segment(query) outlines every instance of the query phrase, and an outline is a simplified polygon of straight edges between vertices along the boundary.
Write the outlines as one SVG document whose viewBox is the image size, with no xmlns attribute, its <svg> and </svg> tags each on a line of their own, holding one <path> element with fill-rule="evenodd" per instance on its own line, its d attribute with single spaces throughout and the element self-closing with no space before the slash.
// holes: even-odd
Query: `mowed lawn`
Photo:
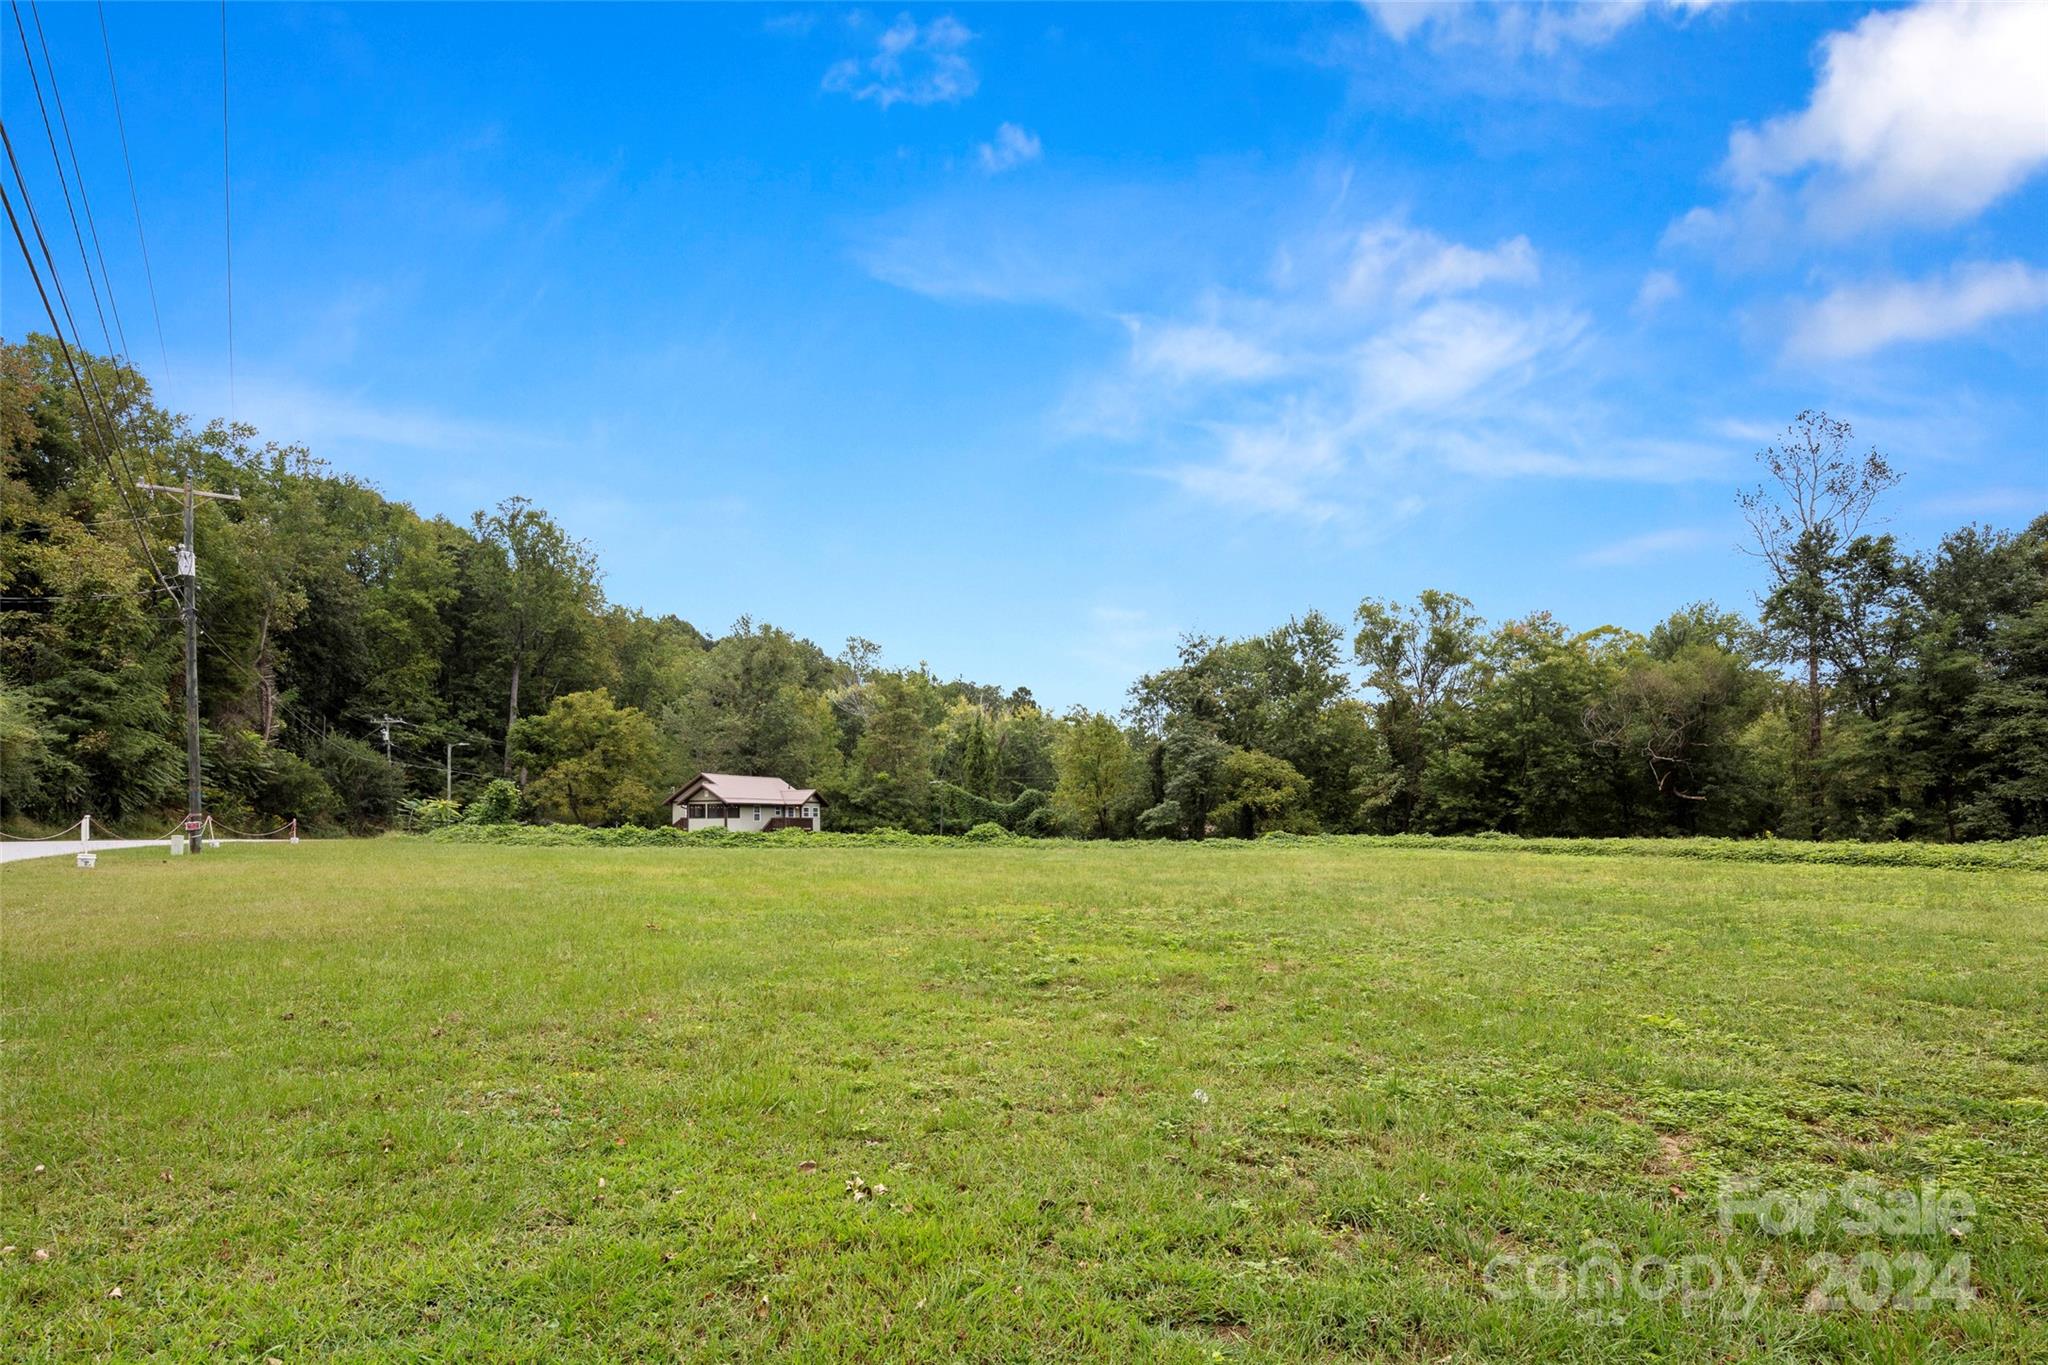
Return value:
<svg viewBox="0 0 2048 1365">
<path fill-rule="evenodd" d="M 798 1358 L 802 1359 L 2048 1359 L 2048 879 L 2037 873 L 1833 868 L 1301 845 L 608 849 L 496 848 L 395 840 L 105 856 L 90 873 L 54 859 L 1 872 L 0 1358 L 277 1360 Z M 1779 1237 L 1716 1217 L 1720 1176 L 1819 1190 L 1860 1172 L 1893 1189 L 1937 1180 L 1977 1201 L 1968 1228 L 1902 1235 Z M 1734 1293 L 1550 1300 L 1487 1280 L 1495 1257 L 1584 1259 L 1590 1246 L 1617 1259 L 1731 1257 L 1762 1286 L 1746 1316 Z M 1968 1252 L 1974 1305 L 1819 1311 L 1809 1256 Z"/>
</svg>

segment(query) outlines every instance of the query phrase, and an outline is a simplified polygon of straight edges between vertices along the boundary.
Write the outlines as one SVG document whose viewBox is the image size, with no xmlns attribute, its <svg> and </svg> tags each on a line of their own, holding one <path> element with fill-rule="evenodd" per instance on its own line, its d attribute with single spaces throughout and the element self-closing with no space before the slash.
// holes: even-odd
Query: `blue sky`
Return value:
<svg viewBox="0 0 2048 1365">
<path fill-rule="evenodd" d="M 836 646 L 853 632 L 879 640 L 888 659 L 1107 708 L 1187 630 L 1246 633 L 1314 606 L 1346 619 L 1360 597 L 1453 588 L 1496 619 L 1548 607 L 1571 624 L 1643 627 L 1699 596 L 1747 606 L 1756 581 L 1730 500 L 1756 449 L 1805 406 L 1846 417 L 1908 473 L 1889 525 L 1917 545 L 1968 519 L 2012 526 L 2047 508 L 2048 9 L 1638 3 L 1605 7 L 792 8 L 237 6 L 231 11 L 237 414 L 428 511 L 460 516 L 515 492 L 534 497 L 600 550 L 613 600 L 721 630 L 744 612 Z M 92 7 L 41 9 L 135 360 L 174 407 L 205 416 L 229 410 L 222 233 L 218 10 L 200 5 L 107 7 L 162 319 L 157 347 Z M 46 221 L 62 207 L 12 31 L 3 108 Z M 20 264 L 9 255 L 0 332 L 41 327 Z"/>
</svg>

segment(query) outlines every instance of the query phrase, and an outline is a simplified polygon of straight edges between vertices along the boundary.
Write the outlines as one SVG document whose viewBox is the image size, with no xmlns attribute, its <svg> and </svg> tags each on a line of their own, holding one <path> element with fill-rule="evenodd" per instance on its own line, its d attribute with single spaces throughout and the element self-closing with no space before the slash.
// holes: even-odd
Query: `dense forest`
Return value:
<svg viewBox="0 0 2048 1365">
<path fill-rule="evenodd" d="M 719 636 L 607 601 L 594 554 L 541 508 L 513 497 L 463 523 L 423 517 L 305 451 L 217 421 L 201 427 L 156 405 L 142 377 L 116 361 L 79 357 L 111 432 L 88 425 L 57 343 L 34 335 L 0 353 L 0 818 L 17 831 L 71 823 L 79 814 L 149 832 L 184 811 L 183 630 L 172 592 L 179 508 L 132 485 L 184 481 L 241 495 L 196 513 L 205 804 L 222 823 L 250 828 L 296 817 L 307 831 L 384 829 L 435 808 L 452 765 L 454 797 L 534 819 L 599 824 L 661 821 L 667 789 L 696 770 L 772 773 L 822 791 L 829 828 L 935 830 L 992 822 L 1022 834 L 1182 838 L 1330 831 L 1609 835 L 1704 834 L 1950 841 L 2048 834 L 2048 514 L 2018 532 L 1968 525 L 1918 552 L 1875 530 L 1897 475 L 1822 414 L 1803 414 L 1761 458 L 1760 486 L 1739 496 L 1754 533 L 1760 595 L 1753 616 L 1694 602 L 1648 631 L 1572 628 L 1545 613 L 1489 624 L 1449 591 L 1401 603 L 1367 596 L 1347 624 L 1313 611 L 1250 638 L 1186 637 L 1172 665 L 1135 681 L 1122 714 L 1044 712 L 1028 690 L 937 679 L 926 667 L 886 667 L 879 646 L 856 637 L 837 652 L 744 617 Z"/>
</svg>

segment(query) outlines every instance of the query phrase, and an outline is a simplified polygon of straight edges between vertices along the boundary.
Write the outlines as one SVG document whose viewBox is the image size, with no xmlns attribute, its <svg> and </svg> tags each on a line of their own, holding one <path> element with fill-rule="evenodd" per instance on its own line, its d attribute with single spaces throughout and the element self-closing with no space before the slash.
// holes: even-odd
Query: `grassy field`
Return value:
<svg viewBox="0 0 2048 1365">
<path fill-rule="evenodd" d="M 795 1358 L 1601 1360 L 2048 1358 L 2048 886 L 2040 872 L 1823 867 L 1314 845 L 595 849 L 465 846 L 393 840 L 225 850 L 175 861 L 153 852 L 7 866 L 0 882 L 0 1357 L 298 1360 Z M 1930 1180 L 1974 1199 L 1974 1212 L 1859 1235 L 1831 1204 L 1808 1234 L 1720 1216 L 1724 1176 L 1811 1194 L 1862 1174 L 1893 1198 Z M 1963 1253 L 1974 1304 L 1878 1302 L 1880 1271 L 1902 1301 L 1915 1264 L 1953 1272 Z M 1828 1256 L 1856 1266 L 1863 1306 L 1842 1298 Z"/>
</svg>

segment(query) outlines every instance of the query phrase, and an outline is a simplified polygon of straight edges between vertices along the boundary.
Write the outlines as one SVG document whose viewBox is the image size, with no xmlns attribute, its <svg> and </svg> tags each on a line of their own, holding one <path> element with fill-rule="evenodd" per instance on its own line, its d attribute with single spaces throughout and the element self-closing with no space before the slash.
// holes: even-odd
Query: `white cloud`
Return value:
<svg viewBox="0 0 2048 1365">
<path fill-rule="evenodd" d="M 1217 431 L 1220 447 L 1216 458 L 1169 466 L 1156 472 L 1187 491 L 1225 507 L 1289 516 L 1314 523 L 1326 523 L 1342 510 L 1337 500 L 1320 490 L 1344 469 L 1343 433 L 1314 420 L 1296 421 L 1284 419 L 1272 425 L 1222 426 Z"/>
<path fill-rule="evenodd" d="M 1589 361 L 1597 353 L 1587 318 L 1567 301 L 1545 296 L 1540 250 L 1524 235 L 1462 241 L 1396 218 L 1341 215 L 1346 180 L 1339 176 L 1335 208 L 1320 195 L 1298 228 L 1276 227 L 1271 207 L 1247 215 L 1242 204 L 1270 204 L 1272 194 L 1248 190 L 1192 214 L 1186 202 L 1110 189 L 1096 195 L 1013 198 L 998 188 L 999 213 L 947 200 L 944 213 L 902 220 L 861 254 L 876 277 L 938 298 L 1051 306 L 1116 324 L 1121 353 L 1075 379 L 1054 419 L 1073 440 L 1122 444 L 1146 452 L 1136 469 L 1234 516 L 1280 516 L 1347 535 L 1371 535 L 1397 507 L 1402 517 L 1461 488 L 1519 478 L 1580 478 L 1662 482 L 1714 476 L 1713 454 L 1616 429 Z M 1227 223 L 1229 252 L 1174 235 L 1176 223 Z"/>
<path fill-rule="evenodd" d="M 1425 0 L 1362 0 L 1363 6 L 1389 35 L 1399 42 L 1405 42 L 1410 36 L 1432 25 L 1449 24 L 1461 16 L 1465 7 L 1453 0 L 1440 0 L 1436 4 Z"/>
<path fill-rule="evenodd" d="M 1391 297 L 1397 303 L 1413 303 L 1444 294 L 1468 292 L 1490 283 L 1534 284 L 1540 278 L 1536 254 L 1526 236 L 1518 236 L 1485 250 L 1448 242 L 1434 234 L 1389 222 L 1365 228 L 1356 237 L 1345 285 L 1346 295 L 1356 303 Z"/>
<path fill-rule="evenodd" d="M 993 141 L 980 144 L 978 150 L 979 161 L 984 170 L 991 174 L 997 174 L 1023 164 L 1039 160 L 1042 155 L 1042 143 L 1037 135 L 1013 123 L 1005 122 L 999 125 Z"/>
<path fill-rule="evenodd" d="M 1880 10 L 1822 41 L 1822 72 L 1807 109 L 1731 134 L 1726 170 L 1739 192 L 1763 201 L 1782 191 L 1792 192 L 1814 226 L 1840 235 L 1892 220 L 1944 224 L 1971 219 L 2048 163 L 2048 5 L 2017 3 L 1978 5 L 1923 4 L 1908 10 Z"/>
<path fill-rule="evenodd" d="M 1263 378 L 1279 372 L 1284 361 L 1257 343 L 1213 323 L 1148 323 L 1137 317 L 1126 317 L 1124 321 L 1132 336 L 1131 363 L 1141 371 L 1160 374 L 1176 380 L 1197 379 L 1243 381 Z"/>
<path fill-rule="evenodd" d="M 1639 287 L 1633 305 L 1633 312 L 1639 317 L 1648 317 L 1682 295 L 1683 287 L 1675 274 L 1668 270 L 1654 269 L 1646 274 Z"/>
<path fill-rule="evenodd" d="M 1428 230 L 1385 219 L 1357 228 L 1316 232 L 1288 241 L 1269 283 L 1253 290 L 1210 290 L 1186 313 L 1123 318 L 1130 346 L 1122 368 L 1086 385 L 1066 416 L 1079 432 L 1111 439 L 1149 441 L 1183 452 L 1152 471 L 1183 490 L 1237 512 L 1286 516 L 1313 524 L 1381 522 L 1394 506 L 1410 515 L 1451 476 L 1670 478 L 1674 469 L 1698 467 L 1624 441 L 1606 449 L 1586 449 L 1590 421 L 1583 410 L 1553 414 L 1540 383 L 1570 376 L 1587 326 L 1582 314 L 1530 295 L 1542 277 L 1537 251 L 1524 236 L 1485 247 L 1445 239 Z"/>
<path fill-rule="evenodd" d="M 897 102 L 918 105 L 959 102 L 975 94 L 980 78 L 964 51 L 975 35 L 951 16 L 942 16 L 922 25 L 903 14 L 879 35 L 874 52 L 865 58 L 846 58 L 828 68 L 822 83 L 824 89 L 874 101 L 886 109 Z"/>
<path fill-rule="evenodd" d="M 1538 3 L 1483 5 L 1456 0 L 1363 0 L 1364 6 L 1392 38 L 1401 43 L 1420 32 L 1441 45 L 1488 45 L 1515 56 L 1526 52 L 1548 57 L 1570 46 L 1591 47 L 1605 44 L 1654 10 L 1687 15 L 1711 7 L 1717 0 L 1600 0 L 1593 2 Z"/>
<path fill-rule="evenodd" d="M 1370 338 L 1359 350 L 1361 392 L 1375 411 L 1436 410 L 1463 399 L 1481 389 L 1515 382 L 1515 375 L 1543 355 L 1566 346 L 1580 326 L 1578 319 L 1456 301 L 1438 303 Z"/>
<path fill-rule="evenodd" d="M 1819 360 L 1863 356 L 1895 343 L 1934 340 L 1963 334 L 1994 318 L 2048 309 L 2048 272 L 2018 261 L 1968 263 L 1943 276 L 1911 281 L 1885 281 L 1841 287 L 1811 305 L 1795 327 L 1787 348 L 1795 354 Z"/>
<path fill-rule="evenodd" d="M 873 220 L 855 233 L 852 250 L 862 266 L 878 279 L 935 299 L 1044 305 L 1111 318 L 1128 310 L 1134 279 L 1170 280 L 1179 295 L 1192 272 L 1186 247 L 1192 235 L 1225 220 L 1231 206 L 1206 199 L 1197 213 L 1182 195 L 1170 195 L 1142 181 L 1125 180 L 1081 194 L 1064 192 L 1032 176 L 1008 176 L 954 185 L 929 199 L 912 202 Z"/>
<path fill-rule="evenodd" d="M 1698 528 L 1671 528 L 1631 536 L 1586 551 L 1577 556 L 1574 562 L 1582 567 L 1624 567 L 1655 563 L 1679 557 L 1686 552 L 1706 547 L 1715 538 L 1708 532 Z"/>
</svg>

